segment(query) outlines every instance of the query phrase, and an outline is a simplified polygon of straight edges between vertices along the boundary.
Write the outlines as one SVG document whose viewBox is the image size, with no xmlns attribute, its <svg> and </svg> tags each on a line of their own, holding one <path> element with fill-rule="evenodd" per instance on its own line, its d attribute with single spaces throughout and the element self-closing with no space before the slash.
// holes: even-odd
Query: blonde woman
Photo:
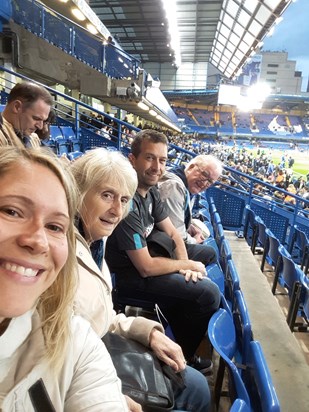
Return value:
<svg viewBox="0 0 309 412">
<path fill-rule="evenodd" d="M 64 171 L 58 159 L 40 150 L 8 147 L 0 149 L 0 343 L 0 411 L 7 412 L 20 410 L 33 411 L 112 411 L 127 411 L 126 402 L 121 393 L 121 385 L 105 347 L 86 321 L 78 316 L 72 316 L 73 303 L 76 287 L 76 266 L 73 218 L 75 214 L 76 198 L 75 187 L 69 173 Z"/>
</svg>

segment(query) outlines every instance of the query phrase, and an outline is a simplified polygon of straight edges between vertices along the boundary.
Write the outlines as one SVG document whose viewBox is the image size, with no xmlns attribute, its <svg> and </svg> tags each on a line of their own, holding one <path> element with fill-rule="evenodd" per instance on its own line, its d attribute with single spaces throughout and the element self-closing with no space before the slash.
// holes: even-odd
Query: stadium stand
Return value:
<svg viewBox="0 0 309 412">
<path fill-rule="evenodd" d="M 291 329 L 299 323 L 294 321 L 297 314 L 308 321 L 309 311 L 308 285 L 300 271 L 292 260 L 283 256 L 278 265 L 278 257 L 284 245 L 307 272 L 309 263 L 308 242 L 299 237 L 301 232 L 309 237 L 308 213 L 300 207 L 303 200 L 296 196 L 297 202 L 295 207 L 288 209 L 272 200 L 267 201 L 254 194 L 254 184 L 259 183 L 268 190 L 270 186 L 257 179 L 227 167 L 226 171 L 231 172 L 235 186 L 218 182 L 216 186 L 208 189 L 206 195 L 200 198 L 197 210 L 209 226 L 210 236 L 204 244 L 215 244 L 220 264 L 208 268 L 208 275 L 219 287 L 228 312 L 221 308 L 214 316 L 209 327 L 210 341 L 221 357 L 215 390 L 215 401 L 218 407 L 223 379 L 223 364 L 227 365 L 234 388 L 229 392 L 231 411 L 251 410 L 280 411 L 279 400 L 282 410 L 309 411 L 308 378 L 308 366 L 291 332 L 287 326 L 262 273 L 266 262 L 277 269 L 277 276 L 286 279 L 284 261 L 289 262 L 288 274 L 297 273 L 298 295 L 292 302 L 288 322 Z M 95 147 L 104 147 L 128 154 L 130 135 L 139 129 L 131 124 L 115 118 L 114 136 L 103 134 L 102 129 L 111 124 L 104 119 L 110 119 L 108 114 L 69 96 L 47 87 L 55 97 L 57 118 L 57 124 L 51 126 L 51 138 L 48 144 L 59 155 L 66 154 L 72 160 Z M 111 78 L 122 78 L 128 76 L 128 70 L 137 71 L 137 60 L 108 45 L 99 44 L 76 27 L 72 36 L 72 29 L 59 15 L 51 13 L 41 13 L 41 5 L 27 0 L 27 15 L 22 11 L 25 4 L 21 0 L 17 0 L 13 16 L 14 22 L 39 35 L 43 35 L 38 23 L 41 16 L 45 16 L 45 39 L 67 53 L 72 53 L 72 44 L 77 58 L 84 64 L 96 69 Z M 301 119 L 296 116 L 278 116 L 274 123 L 274 115 L 266 113 L 243 114 L 177 107 L 174 112 L 190 126 L 192 131 L 204 131 L 211 135 L 231 135 L 237 130 L 239 135 L 252 136 L 253 116 L 256 127 L 255 135 L 267 139 L 280 135 L 283 140 L 292 137 L 303 139 L 309 136 L 305 129 L 308 119 Z M 156 309 L 147 302 L 121 297 L 114 288 L 113 295 L 116 310 L 124 311 L 129 306 L 142 308 L 153 315 Z M 172 164 L 182 164 L 195 154 L 176 145 L 170 145 L 170 160 Z M 263 140 L 263 147 L 270 146 L 285 150 L 290 147 L 288 142 Z M 256 245 L 264 247 L 261 271 L 253 253 Z M 0 66 L 0 72 L 22 79 L 27 79 Z M 1 91 L 1 103 L 5 103 L 8 89 Z M 90 113 L 102 118 L 94 125 L 93 116 L 84 113 Z M 102 66 L 101 54 L 106 56 L 106 65 Z M 119 57 L 125 60 L 127 67 L 119 63 Z M 1 80 L 7 82 L 7 76 L 3 74 Z M 304 124 L 302 130 L 298 129 L 298 124 Z M 293 285 L 285 282 L 292 291 Z M 234 145 L 234 141 L 228 141 L 228 145 Z M 278 189 L 281 193 L 286 194 L 284 190 Z M 263 231 L 260 226 L 264 222 Z"/>
</svg>

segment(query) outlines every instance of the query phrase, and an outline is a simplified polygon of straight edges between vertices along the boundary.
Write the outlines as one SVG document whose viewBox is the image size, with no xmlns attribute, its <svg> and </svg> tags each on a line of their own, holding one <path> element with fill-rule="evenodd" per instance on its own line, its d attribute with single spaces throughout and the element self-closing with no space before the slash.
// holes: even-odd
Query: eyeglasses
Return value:
<svg viewBox="0 0 309 412">
<path fill-rule="evenodd" d="M 199 172 L 202 177 L 200 180 L 201 182 L 206 183 L 210 186 L 213 185 L 216 181 L 216 179 L 211 179 L 208 172 L 207 171 L 203 171 L 196 163 L 195 165 Z"/>
</svg>

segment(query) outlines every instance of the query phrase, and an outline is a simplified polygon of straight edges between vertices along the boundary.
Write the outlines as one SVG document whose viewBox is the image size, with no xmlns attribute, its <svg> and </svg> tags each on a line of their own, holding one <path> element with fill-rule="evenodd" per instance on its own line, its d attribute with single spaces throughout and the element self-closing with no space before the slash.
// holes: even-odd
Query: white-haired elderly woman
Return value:
<svg viewBox="0 0 309 412">
<path fill-rule="evenodd" d="M 117 225 L 129 212 L 131 201 L 137 187 L 137 175 L 129 160 L 123 156 L 120 152 L 103 149 L 95 149 L 88 152 L 70 165 L 80 193 L 80 199 L 76 224 L 79 231 L 77 238 L 77 254 L 80 282 L 76 298 L 76 311 L 88 319 L 97 333 L 102 337 L 109 331 L 137 341 L 152 349 L 161 360 L 172 367 L 177 372 L 186 369 L 190 369 L 185 375 L 186 390 L 175 389 L 175 409 L 199 411 L 193 404 L 197 393 L 202 393 L 202 405 L 200 410 L 207 411 L 210 403 L 210 395 L 206 379 L 198 372 L 186 367 L 181 347 L 166 336 L 162 327 L 159 323 L 142 317 L 127 317 L 123 314 L 116 314 L 113 309 L 111 276 L 104 259 L 104 243 Z M 141 411 L 141 407 L 131 399 L 127 398 L 128 408 L 132 411 Z M 196 376 L 193 381 L 190 376 Z M 187 406 L 192 405 L 193 409 Z"/>
</svg>

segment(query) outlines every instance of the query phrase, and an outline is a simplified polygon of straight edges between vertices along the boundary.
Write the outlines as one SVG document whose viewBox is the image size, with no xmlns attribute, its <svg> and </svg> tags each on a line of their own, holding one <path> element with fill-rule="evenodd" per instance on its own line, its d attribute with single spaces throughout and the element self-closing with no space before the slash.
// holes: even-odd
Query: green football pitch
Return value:
<svg viewBox="0 0 309 412">
<path fill-rule="evenodd" d="M 284 153 L 286 153 L 286 160 L 290 156 L 294 158 L 295 162 L 293 166 L 293 171 L 296 175 L 300 174 L 306 176 L 309 171 L 309 150 L 302 152 L 295 150 L 289 150 Z M 271 149 L 271 155 L 275 165 L 277 165 L 281 163 L 282 156 L 284 152 L 276 149 Z M 249 151 L 252 152 L 256 157 L 258 149 L 253 149 Z M 267 154 L 270 149 L 264 148 L 260 148 L 261 153 L 263 150 Z"/>
</svg>

